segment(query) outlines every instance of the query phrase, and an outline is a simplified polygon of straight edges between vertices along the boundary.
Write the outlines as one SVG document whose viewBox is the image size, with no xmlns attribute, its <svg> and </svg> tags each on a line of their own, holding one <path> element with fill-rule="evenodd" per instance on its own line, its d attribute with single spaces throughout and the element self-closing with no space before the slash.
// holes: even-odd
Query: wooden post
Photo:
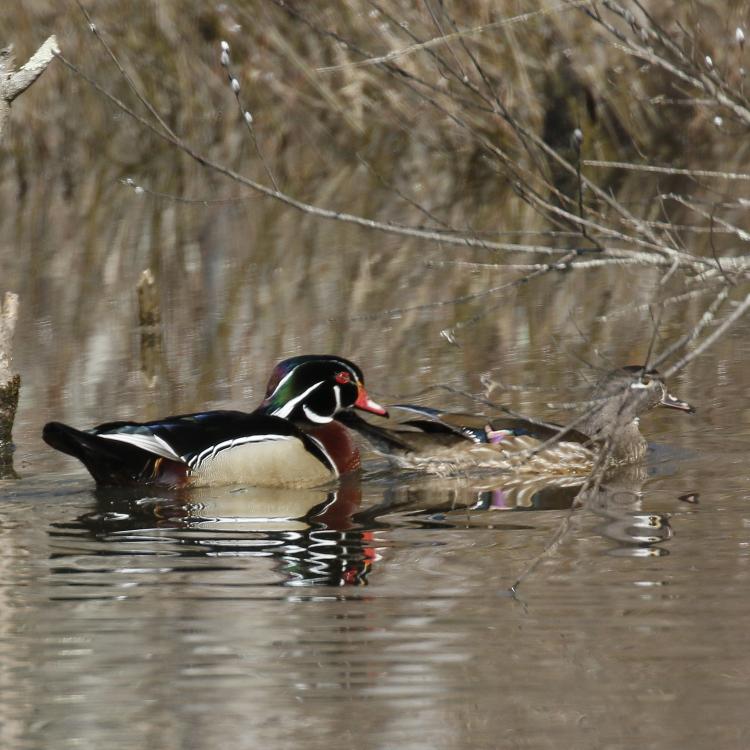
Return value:
<svg viewBox="0 0 750 750">
<path fill-rule="evenodd" d="M 142 273 L 137 285 L 141 364 L 141 368 L 149 388 L 153 389 L 157 384 L 163 369 L 163 351 L 159 291 L 153 274 L 150 269 L 146 269 Z"/>
<path fill-rule="evenodd" d="M 6 292 L 0 303 L 0 478 L 15 477 L 12 460 L 12 430 L 19 398 L 20 376 L 12 370 L 12 341 L 18 314 L 19 298 L 17 294 Z M 12 46 L 0 50 L 0 138 L 10 113 L 10 106 L 15 99 L 37 80 L 47 67 L 59 50 L 55 36 L 51 35 L 20 69 L 15 70 Z"/>
<path fill-rule="evenodd" d="M 12 340 L 17 320 L 19 299 L 18 295 L 7 291 L 0 303 L 0 478 L 14 477 L 12 458 L 12 430 L 19 397 L 20 377 L 12 368 Z"/>
</svg>

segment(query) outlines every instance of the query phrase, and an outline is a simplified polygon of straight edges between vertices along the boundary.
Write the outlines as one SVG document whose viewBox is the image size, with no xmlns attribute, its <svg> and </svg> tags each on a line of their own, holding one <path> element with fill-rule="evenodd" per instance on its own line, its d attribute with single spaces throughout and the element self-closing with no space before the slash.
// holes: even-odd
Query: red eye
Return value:
<svg viewBox="0 0 750 750">
<path fill-rule="evenodd" d="M 340 384 L 346 384 L 350 382 L 350 374 L 345 371 L 341 371 L 336 374 L 335 377 L 336 382 Z"/>
</svg>

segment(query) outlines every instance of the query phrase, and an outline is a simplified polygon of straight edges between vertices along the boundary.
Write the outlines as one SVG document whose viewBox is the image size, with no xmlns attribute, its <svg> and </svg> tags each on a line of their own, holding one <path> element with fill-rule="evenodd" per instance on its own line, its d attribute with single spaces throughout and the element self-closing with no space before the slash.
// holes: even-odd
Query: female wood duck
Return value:
<svg viewBox="0 0 750 750">
<path fill-rule="evenodd" d="M 408 413 L 411 418 L 393 428 L 374 425 L 353 414 L 342 415 L 342 421 L 368 438 L 375 448 L 400 466 L 446 475 L 466 468 L 477 467 L 522 473 L 545 474 L 587 474 L 591 469 L 598 449 L 609 438 L 612 466 L 637 462 L 645 456 L 648 444 L 639 429 L 639 416 L 657 406 L 669 407 L 693 413 L 693 407 L 670 394 L 662 377 L 654 370 L 646 370 L 641 366 L 627 366 L 607 374 L 594 390 L 592 405 L 575 429 L 568 429 L 557 439 L 564 427 L 523 418 L 489 418 L 485 416 L 443 412 L 423 406 L 397 405 L 390 408 Z"/>
<path fill-rule="evenodd" d="M 83 432 L 55 421 L 47 424 L 43 431 L 43 439 L 54 448 L 80 459 L 99 485 L 153 485 L 170 487 L 211 486 L 239 483 L 267 487 L 316 487 L 360 467 L 359 453 L 347 430 L 334 420 L 345 411 L 354 408 L 387 417 L 386 410 L 370 399 L 364 387 L 363 373 L 355 364 L 338 356 L 324 355 L 304 355 L 285 360 L 276 366 L 271 375 L 264 400 L 254 412 L 216 411 L 175 416 L 147 423 L 109 422 Z"/>
</svg>

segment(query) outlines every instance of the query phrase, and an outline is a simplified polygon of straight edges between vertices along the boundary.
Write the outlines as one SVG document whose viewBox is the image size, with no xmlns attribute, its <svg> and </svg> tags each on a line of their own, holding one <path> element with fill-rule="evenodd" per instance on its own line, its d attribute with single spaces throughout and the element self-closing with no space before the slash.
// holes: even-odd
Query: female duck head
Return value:
<svg viewBox="0 0 750 750">
<path fill-rule="evenodd" d="M 642 366 L 630 365 L 610 373 L 602 388 L 602 395 L 606 397 L 625 392 L 626 396 L 626 408 L 633 412 L 634 418 L 658 406 L 678 409 L 692 414 L 696 411 L 688 402 L 681 400 L 669 393 L 664 379 L 658 371 L 654 369 L 647 370 Z"/>
<path fill-rule="evenodd" d="M 661 406 L 682 410 L 692 414 L 696 411 L 690 404 L 670 394 L 663 378 L 655 369 L 647 370 L 642 366 L 625 366 L 608 373 L 597 386 L 593 397 L 596 403 L 580 429 L 589 436 L 599 438 L 609 435 L 614 438 L 615 454 L 634 455 L 645 452 L 646 442 L 638 430 L 638 418 L 651 409 Z"/>
<path fill-rule="evenodd" d="M 340 411 L 355 408 L 383 416 L 387 415 L 386 410 L 369 397 L 364 387 L 364 377 L 359 367 L 351 361 L 332 355 L 302 355 L 282 361 L 274 369 L 269 380 L 264 400 L 260 408 L 266 413 L 281 417 L 291 421 L 324 424 L 331 422 Z"/>
</svg>

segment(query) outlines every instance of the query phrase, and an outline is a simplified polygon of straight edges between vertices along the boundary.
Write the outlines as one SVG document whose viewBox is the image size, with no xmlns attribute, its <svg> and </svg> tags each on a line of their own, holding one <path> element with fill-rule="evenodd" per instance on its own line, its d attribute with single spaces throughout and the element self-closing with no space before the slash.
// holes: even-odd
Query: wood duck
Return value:
<svg viewBox="0 0 750 750">
<path fill-rule="evenodd" d="M 284 360 L 275 367 L 269 380 L 264 400 L 253 412 L 215 411 L 174 416 L 147 423 L 121 421 L 102 424 L 92 429 L 81 431 L 58 422 L 50 422 L 44 427 L 43 438 L 50 446 L 81 460 L 98 484 L 111 486 L 152 485 L 174 488 L 197 486 L 214 486 L 238 483 L 266 487 L 316 487 L 360 467 L 359 452 L 348 432 L 336 419 L 346 410 L 358 409 L 387 417 L 386 410 L 370 399 L 365 389 L 363 374 L 357 365 L 341 357 L 328 355 L 305 355 Z"/>
<path fill-rule="evenodd" d="M 377 450 L 401 467 L 417 469 L 437 474 L 448 474 L 472 467 L 514 472 L 551 475 L 568 474 L 589 474 L 601 444 L 610 439 L 611 465 L 623 465 L 639 461 L 646 455 L 647 443 L 639 429 L 639 416 L 659 405 L 694 413 L 694 407 L 670 394 L 663 379 L 657 371 L 638 366 L 627 366 L 608 373 L 596 387 L 591 406 L 574 429 L 524 418 L 490 418 L 480 415 L 443 412 L 423 406 L 397 404 L 390 409 L 403 411 L 411 417 L 393 427 L 376 426 L 352 413 L 342 415 L 342 421 L 365 436 Z"/>
</svg>

